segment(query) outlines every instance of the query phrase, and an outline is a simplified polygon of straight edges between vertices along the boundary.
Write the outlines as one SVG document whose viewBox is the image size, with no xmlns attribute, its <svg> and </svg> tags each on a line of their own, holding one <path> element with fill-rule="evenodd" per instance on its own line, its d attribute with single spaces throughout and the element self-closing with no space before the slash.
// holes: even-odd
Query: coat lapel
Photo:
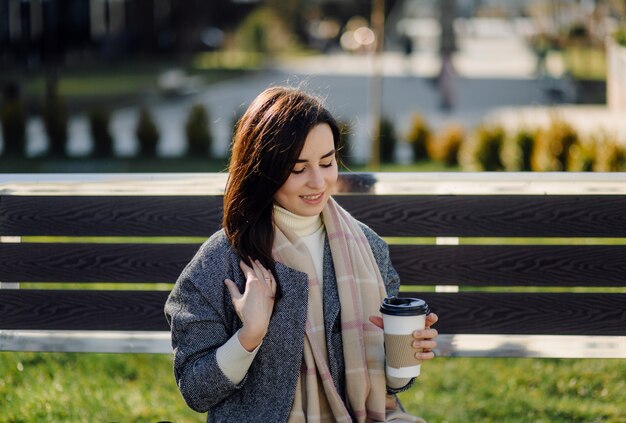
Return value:
<svg viewBox="0 0 626 423">
<path fill-rule="evenodd" d="M 324 311 L 325 328 L 327 343 L 330 341 L 330 337 L 333 328 L 339 316 L 340 306 L 336 279 L 332 257 L 328 240 L 326 239 L 324 248 L 323 265 L 323 281 Z"/>
</svg>

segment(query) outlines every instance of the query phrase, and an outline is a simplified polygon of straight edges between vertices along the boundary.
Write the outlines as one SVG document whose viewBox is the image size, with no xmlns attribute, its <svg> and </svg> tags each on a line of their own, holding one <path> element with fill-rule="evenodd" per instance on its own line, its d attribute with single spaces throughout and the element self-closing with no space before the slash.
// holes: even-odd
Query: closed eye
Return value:
<svg viewBox="0 0 626 423">
<path fill-rule="evenodd" d="M 332 150 L 332 151 L 326 154 L 322 157 L 322 159 L 326 158 L 330 158 L 327 156 L 331 156 L 329 162 L 327 163 L 320 163 L 319 167 L 325 168 L 329 168 L 333 166 L 334 164 L 334 156 L 335 150 Z M 296 174 L 301 174 L 306 170 L 306 166 L 301 169 L 295 170 L 297 169 L 292 169 L 291 173 Z M 303 160 L 297 160 L 302 164 L 306 163 L 309 161 Z"/>
</svg>

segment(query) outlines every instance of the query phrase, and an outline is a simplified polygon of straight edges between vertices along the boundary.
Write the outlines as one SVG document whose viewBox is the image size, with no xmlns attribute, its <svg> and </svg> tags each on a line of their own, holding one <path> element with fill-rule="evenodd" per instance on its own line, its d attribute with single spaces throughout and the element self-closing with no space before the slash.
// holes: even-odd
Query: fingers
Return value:
<svg viewBox="0 0 626 423">
<path fill-rule="evenodd" d="M 263 281 L 270 282 L 272 278 L 271 272 L 268 271 L 258 260 L 254 260 L 249 258 L 251 265 L 247 265 L 242 259 L 240 262 L 240 267 L 248 279 L 251 276 L 255 277 L 259 280 Z"/>
<path fill-rule="evenodd" d="M 246 276 L 247 283 L 251 282 L 252 280 L 256 280 L 264 284 L 270 288 L 270 296 L 273 298 L 276 294 L 277 289 L 277 285 L 274 277 L 272 273 L 261 264 L 259 260 L 254 260 L 249 257 L 250 265 L 246 264 L 242 259 L 240 262 L 240 267 Z"/>
<path fill-rule="evenodd" d="M 431 340 L 427 340 L 417 341 L 417 340 L 412 342 L 412 344 L 413 348 L 420 349 L 427 351 L 434 349 L 437 347 L 437 343 L 435 341 Z"/>
<path fill-rule="evenodd" d="M 431 313 L 426 316 L 426 328 L 428 328 L 433 325 L 438 321 L 438 317 L 435 313 Z"/>
<path fill-rule="evenodd" d="M 253 260 L 252 263 L 256 274 L 258 278 L 266 283 L 270 288 L 273 297 L 276 293 L 276 282 L 274 277 L 272 273 L 261 264 L 259 260 Z"/>
<path fill-rule="evenodd" d="M 432 339 L 438 336 L 438 331 L 435 329 L 425 329 L 423 330 L 418 330 L 413 332 L 413 337 L 416 339 Z"/>
<path fill-rule="evenodd" d="M 384 323 L 382 317 L 378 316 L 370 316 L 369 319 L 370 322 L 376 326 L 381 329 L 384 329 Z"/>
<path fill-rule="evenodd" d="M 246 276 L 246 279 L 248 279 L 250 275 L 255 276 L 255 272 L 253 268 L 247 264 L 242 260 L 241 259 L 239 264 L 241 269 Z M 250 260 L 251 262 L 252 264 L 252 260 Z"/>
<path fill-rule="evenodd" d="M 257 277 L 259 280 L 263 280 L 269 284 L 272 280 L 272 274 L 265 267 L 261 265 L 260 261 L 256 260 L 255 260 L 253 261 L 252 262 L 253 268 Z"/>
<path fill-rule="evenodd" d="M 438 335 L 438 330 L 429 328 L 438 321 L 438 317 L 435 313 L 431 313 L 426 316 L 425 330 L 415 331 L 412 336 L 417 339 L 412 343 L 413 347 L 420 350 L 414 354 L 417 360 L 430 360 L 436 356 L 432 350 L 436 349 L 437 344 L 434 340 Z"/>
<path fill-rule="evenodd" d="M 437 343 L 431 339 L 423 339 L 419 340 L 414 340 L 412 343 L 412 347 L 416 349 L 415 356 L 416 360 L 430 360 L 435 358 L 435 353 L 432 351 L 437 348 Z"/>
<path fill-rule="evenodd" d="M 434 359 L 435 356 L 433 352 L 431 351 L 419 351 L 415 353 L 415 358 L 418 360 L 429 360 Z"/>
</svg>

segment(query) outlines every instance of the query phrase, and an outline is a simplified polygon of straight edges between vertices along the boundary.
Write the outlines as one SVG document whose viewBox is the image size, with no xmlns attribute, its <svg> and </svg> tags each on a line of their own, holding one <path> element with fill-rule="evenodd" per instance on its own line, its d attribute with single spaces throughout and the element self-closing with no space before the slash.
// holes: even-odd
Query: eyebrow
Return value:
<svg viewBox="0 0 626 423">
<path fill-rule="evenodd" d="M 320 157 L 320 160 L 331 156 L 335 154 L 336 150 L 334 149 L 332 150 Z M 308 160 L 298 159 L 297 158 L 296 163 L 304 163 L 308 162 Z"/>
</svg>

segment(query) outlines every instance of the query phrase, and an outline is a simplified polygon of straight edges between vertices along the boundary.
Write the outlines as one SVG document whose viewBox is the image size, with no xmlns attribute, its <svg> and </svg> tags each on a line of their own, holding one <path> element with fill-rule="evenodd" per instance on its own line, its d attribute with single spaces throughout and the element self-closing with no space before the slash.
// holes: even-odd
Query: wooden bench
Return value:
<svg viewBox="0 0 626 423">
<path fill-rule="evenodd" d="M 626 174 L 524 173 L 381 173 L 377 174 L 342 174 L 337 200 L 357 218 L 369 225 L 390 242 L 392 259 L 402 279 L 403 293 L 423 297 L 440 316 L 439 356 L 576 357 L 603 357 L 626 358 Z M 173 282 L 200 245 L 220 224 L 225 174 L 0 174 L 0 350 L 170 353 L 169 334 L 162 307 Z M 90 289 L 92 283 L 106 283 Z"/>
</svg>

